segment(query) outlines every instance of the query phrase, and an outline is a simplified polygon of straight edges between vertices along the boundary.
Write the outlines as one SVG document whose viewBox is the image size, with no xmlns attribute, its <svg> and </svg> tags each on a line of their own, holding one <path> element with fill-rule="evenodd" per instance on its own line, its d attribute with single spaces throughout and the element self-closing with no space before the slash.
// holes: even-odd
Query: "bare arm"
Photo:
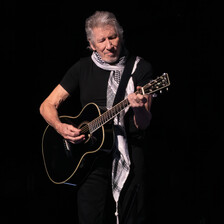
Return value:
<svg viewBox="0 0 224 224">
<path fill-rule="evenodd" d="M 132 108 L 134 112 L 134 118 L 135 126 L 140 129 L 145 129 L 149 126 L 151 119 L 151 113 L 150 111 L 152 98 L 151 95 L 144 95 L 132 93 L 128 97 L 128 99 Z M 142 87 L 137 87 L 137 89 L 141 88 Z"/>
<path fill-rule="evenodd" d="M 61 103 L 66 100 L 69 95 L 69 94 L 64 88 L 59 85 L 51 92 L 51 93 L 43 102 L 40 107 L 40 112 L 43 117 L 49 125 L 50 125 L 56 129 L 57 126 L 61 124 L 61 123 L 58 117 L 58 112 L 57 110 Z"/>
<path fill-rule="evenodd" d="M 44 101 L 41 105 L 40 108 L 40 112 L 43 117 L 49 125 L 50 125 L 61 135 L 66 139 L 73 143 L 79 143 L 79 142 L 84 140 L 84 135 L 80 135 L 80 129 L 78 129 L 71 125 L 64 123 L 61 122 L 58 116 L 58 108 L 62 102 L 66 100 L 70 94 L 59 84 Z"/>
</svg>

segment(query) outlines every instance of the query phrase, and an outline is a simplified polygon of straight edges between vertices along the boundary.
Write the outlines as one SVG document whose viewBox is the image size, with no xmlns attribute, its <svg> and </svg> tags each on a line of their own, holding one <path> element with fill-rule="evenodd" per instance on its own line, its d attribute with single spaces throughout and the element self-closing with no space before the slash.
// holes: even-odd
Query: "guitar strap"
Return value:
<svg viewBox="0 0 224 224">
<path fill-rule="evenodd" d="M 119 103 L 124 98 L 125 94 L 126 87 L 130 77 L 136 58 L 135 56 L 128 56 L 127 60 L 123 73 L 121 77 L 121 80 L 119 85 L 114 99 L 113 106 Z"/>
</svg>

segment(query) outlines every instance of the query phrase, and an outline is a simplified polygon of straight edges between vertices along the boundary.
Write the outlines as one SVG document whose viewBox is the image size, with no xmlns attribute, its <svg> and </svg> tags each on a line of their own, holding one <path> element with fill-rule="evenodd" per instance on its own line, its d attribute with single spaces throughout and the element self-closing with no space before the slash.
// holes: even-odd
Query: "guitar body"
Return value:
<svg viewBox="0 0 224 224">
<path fill-rule="evenodd" d="M 101 149 L 107 149 L 108 151 L 112 148 L 114 141 L 114 136 L 113 129 L 111 124 L 107 123 L 92 133 L 91 134 L 88 130 L 85 134 L 87 140 L 79 144 L 73 144 L 66 140 L 59 134 L 55 130 L 55 129 L 48 125 L 44 132 L 42 139 L 42 151 L 45 169 L 49 178 L 53 183 L 58 184 L 68 183 L 79 184 L 83 181 L 90 171 L 96 158 L 97 158 L 103 153 Z M 88 123 L 101 115 L 100 110 L 97 105 L 93 103 L 88 103 L 82 110 L 79 115 L 75 117 L 65 116 L 59 116 L 60 120 L 64 123 L 72 124 L 74 127 L 79 128 L 87 129 Z"/>
<path fill-rule="evenodd" d="M 77 185 L 83 181 L 90 171 L 96 158 L 100 157 L 100 155 L 110 152 L 114 143 L 114 133 L 112 127 L 113 119 L 129 105 L 128 97 L 108 110 L 101 114 L 99 107 L 94 103 L 87 104 L 82 110 L 79 115 L 75 117 L 65 116 L 59 116 L 60 120 L 64 123 L 72 124 L 75 127 L 81 129 L 81 134 L 85 134 L 86 138 L 85 142 L 78 144 L 73 144 L 66 140 L 54 130 L 55 129 L 48 125 L 44 132 L 42 139 L 42 151 L 45 169 L 50 180 L 56 184 L 71 183 Z M 139 94 L 152 94 L 170 85 L 169 77 L 167 73 L 163 73 L 163 75 L 151 81 L 134 93 Z M 104 149 L 106 150 L 99 150 Z"/>
</svg>

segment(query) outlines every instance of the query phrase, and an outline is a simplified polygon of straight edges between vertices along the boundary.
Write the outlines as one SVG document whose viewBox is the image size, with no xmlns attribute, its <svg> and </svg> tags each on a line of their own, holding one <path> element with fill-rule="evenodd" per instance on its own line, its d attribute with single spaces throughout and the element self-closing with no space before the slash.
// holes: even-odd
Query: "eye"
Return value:
<svg viewBox="0 0 224 224">
<path fill-rule="evenodd" d="M 107 39 L 113 40 L 111 39 L 116 39 L 117 38 L 117 34 L 115 34 L 111 36 Z"/>
<path fill-rule="evenodd" d="M 100 43 L 103 43 L 105 40 L 105 38 L 101 38 L 103 39 L 100 39 L 96 42 Z"/>
</svg>

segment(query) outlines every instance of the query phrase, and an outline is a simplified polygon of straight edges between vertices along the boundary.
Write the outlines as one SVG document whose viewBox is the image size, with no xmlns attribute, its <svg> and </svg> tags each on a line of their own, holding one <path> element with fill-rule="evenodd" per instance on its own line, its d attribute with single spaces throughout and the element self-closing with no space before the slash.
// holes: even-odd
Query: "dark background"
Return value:
<svg viewBox="0 0 224 224">
<path fill-rule="evenodd" d="M 151 205 L 152 224 L 172 223 L 201 224 L 220 223 L 224 222 L 223 215 L 224 208 L 223 141 L 223 71 L 222 67 L 223 29 L 221 6 L 212 1 L 201 0 L 189 1 L 179 0 L 118 1 L 96 1 L 92 2 L 41 0 L 23 1 L 10 0 L 1 2 L 2 34 L 1 48 L 4 60 L 1 67 L 2 87 L 2 126 L 3 132 L 1 152 L 1 219 L 6 223 L 13 223 L 19 221 L 26 223 L 57 223 L 61 222 L 77 223 L 75 196 L 75 189 L 69 186 L 55 185 L 48 180 L 43 165 L 41 153 L 41 139 L 46 123 L 39 114 L 39 106 L 61 79 L 69 67 L 81 57 L 89 55 L 84 29 L 85 19 L 97 10 L 106 10 L 114 12 L 125 31 L 124 35 L 127 48 L 150 62 L 153 66 L 156 75 L 160 75 L 164 72 L 170 73 L 171 85 L 168 92 L 164 92 L 155 99 L 152 108 L 153 118 L 148 136 L 148 178 L 151 188 L 148 199 Z M 74 98 L 64 105 L 61 113 L 68 113 L 74 116 L 79 110 Z"/>
</svg>

